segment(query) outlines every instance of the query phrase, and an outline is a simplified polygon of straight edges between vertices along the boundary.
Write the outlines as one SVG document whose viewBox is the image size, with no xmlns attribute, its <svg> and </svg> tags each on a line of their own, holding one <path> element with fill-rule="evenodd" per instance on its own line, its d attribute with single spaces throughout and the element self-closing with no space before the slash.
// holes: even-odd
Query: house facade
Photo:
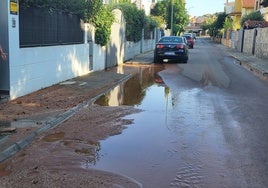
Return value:
<svg viewBox="0 0 268 188">
<path fill-rule="evenodd" d="M 241 19 L 243 16 L 248 14 L 254 11 L 254 2 L 255 4 L 254 0 L 239 0 L 231 1 L 227 0 L 226 3 L 226 14 L 227 14 L 232 18 L 233 22 L 233 26 L 234 30 L 237 30 L 241 28 Z"/>
</svg>

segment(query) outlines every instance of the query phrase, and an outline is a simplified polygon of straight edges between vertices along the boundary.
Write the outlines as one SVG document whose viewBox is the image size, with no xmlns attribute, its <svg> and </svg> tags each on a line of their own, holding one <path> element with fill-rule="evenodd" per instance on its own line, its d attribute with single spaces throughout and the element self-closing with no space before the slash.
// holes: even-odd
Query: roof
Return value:
<svg viewBox="0 0 268 188">
<path fill-rule="evenodd" d="M 251 21 L 249 20 L 244 23 L 244 28 L 247 29 L 259 28 L 268 27 L 268 22 L 264 21 Z"/>
<path fill-rule="evenodd" d="M 254 0 L 242 0 L 242 7 L 245 8 L 254 8 Z"/>
</svg>

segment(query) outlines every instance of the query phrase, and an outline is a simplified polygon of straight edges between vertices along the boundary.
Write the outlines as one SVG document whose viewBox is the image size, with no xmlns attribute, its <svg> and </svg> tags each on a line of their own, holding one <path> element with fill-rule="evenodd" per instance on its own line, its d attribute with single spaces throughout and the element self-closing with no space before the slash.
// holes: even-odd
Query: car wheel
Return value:
<svg viewBox="0 0 268 188">
<path fill-rule="evenodd" d="M 183 62 L 183 63 L 187 63 L 189 58 L 188 57 L 184 59 Z"/>
<path fill-rule="evenodd" d="M 154 57 L 154 63 L 158 64 L 162 62 L 158 59 L 160 58 Z"/>
</svg>

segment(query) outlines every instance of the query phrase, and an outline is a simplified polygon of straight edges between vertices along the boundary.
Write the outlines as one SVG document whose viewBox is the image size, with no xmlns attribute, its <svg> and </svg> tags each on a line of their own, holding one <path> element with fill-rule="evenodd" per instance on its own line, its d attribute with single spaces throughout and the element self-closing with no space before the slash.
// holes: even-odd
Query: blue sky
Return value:
<svg viewBox="0 0 268 188">
<path fill-rule="evenodd" d="M 186 0 L 186 8 L 188 12 L 191 16 L 201 16 L 205 14 L 210 13 L 212 14 L 218 12 L 223 12 L 224 10 L 224 5 L 226 2 L 226 0 Z"/>
</svg>

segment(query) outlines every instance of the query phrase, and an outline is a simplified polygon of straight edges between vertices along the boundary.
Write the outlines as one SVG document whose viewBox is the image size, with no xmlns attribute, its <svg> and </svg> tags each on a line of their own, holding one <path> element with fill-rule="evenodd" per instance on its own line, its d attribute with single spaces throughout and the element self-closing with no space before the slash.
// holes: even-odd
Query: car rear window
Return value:
<svg viewBox="0 0 268 188">
<path fill-rule="evenodd" d="M 183 43 L 183 39 L 180 37 L 163 37 L 165 38 L 161 38 L 159 42 L 166 43 Z"/>
<path fill-rule="evenodd" d="M 188 39 L 191 39 L 191 36 L 187 35 L 184 35 L 186 36 L 182 36 Z"/>
</svg>

